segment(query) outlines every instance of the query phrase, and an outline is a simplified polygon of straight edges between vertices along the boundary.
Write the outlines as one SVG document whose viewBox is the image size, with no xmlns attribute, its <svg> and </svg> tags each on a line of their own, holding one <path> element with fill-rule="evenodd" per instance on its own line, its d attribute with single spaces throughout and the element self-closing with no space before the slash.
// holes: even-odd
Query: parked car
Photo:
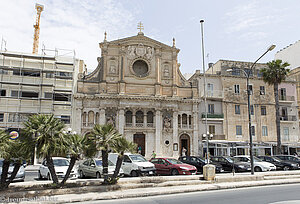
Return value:
<svg viewBox="0 0 300 204">
<path fill-rule="evenodd" d="M 64 178 L 65 175 L 70 164 L 68 159 L 67 158 L 59 157 L 52 157 L 54 166 L 58 179 L 60 179 Z M 41 179 L 45 178 L 49 180 L 51 180 L 51 175 L 47 165 L 47 161 L 45 160 L 44 160 L 39 168 L 38 175 L 39 179 Z M 69 177 L 71 179 L 76 179 L 77 177 L 77 173 L 73 168 L 72 170 Z"/>
<path fill-rule="evenodd" d="M 150 175 L 154 175 L 156 174 L 156 170 L 154 164 L 146 160 L 142 155 L 138 154 L 125 153 L 124 155 L 124 159 L 122 164 L 122 168 L 124 172 L 125 175 L 133 176 L 134 177 L 139 176 Z M 115 165 L 116 165 L 118 154 L 114 153 L 110 153 L 108 159 Z"/>
<path fill-rule="evenodd" d="M 299 164 L 297 163 L 286 160 L 286 161 L 280 159 L 274 156 L 256 156 L 260 159 L 267 162 L 271 163 L 275 165 L 277 170 L 295 170 L 299 169 Z"/>
<path fill-rule="evenodd" d="M 21 165 L 20 168 L 17 173 L 13 181 L 19 181 L 23 182 L 25 179 L 25 170 L 24 165 Z M 10 165 L 8 171 L 8 177 L 9 179 L 13 171 L 14 167 L 14 163 L 10 163 Z M 0 177 L 2 174 L 2 168 L 4 159 L 0 159 Z"/>
<path fill-rule="evenodd" d="M 78 170 L 80 178 L 91 177 L 97 178 L 101 178 L 103 175 L 103 171 L 102 160 L 100 159 L 94 158 L 92 159 L 87 159 L 80 163 L 78 167 Z M 109 159 L 108 161 L 108 175 L 113 175 L 114 172 L 116 167 Z M 120 177 L 124 176 L 124 172 L 123 172 L 122 168 L 120 168 L 119 175 Z"/>
<path fill-rule="evenodd" d="M 212 161 L 221 165 L 224 171 L 232 172 L 233 167 L 235 171 L 236 172 L 242 172 L 251 171 L 251 165 L 247 162 L 234 162 L 233 158 L 228 156 L 214 156 L 210 158 Z"/>
<path fill-rule="evenodd" d="M 183 162 L 184 163 L 192 165 L 196 167 L 198 172 L 204 173 L 203 172 L 203 166 L 207 164 L 206 163 L 205 161 L 202 157 L 192 156 L 181 156 L 180 158 L 179 156 L 179 161 Z M 215 165 L 215 169 L 217 173 L 224 172 L 222 165 L 221 165 L 212 161 L 210 161 L 210 165 L 211 164 Z"/>
<path fill-rule="evenodd" d="M 254 166 L 254 171 L 258 172 L 265 171 L 269 171 L 276 170 L 276 166 L 274 164 L 267 162 L 261 160 L 254 156 L 254 162 L 253 160 Z M 249 162 L 250 164 L 250 156 L 246 155 L 240 155 L 238 156 L 234 156 L 235 162 Z"/>
<path fill-rule="evenodd" d="M 284 161 L 288 161 L 298 163 L 300 166 L 300 158 L 296 156 L 290 155 L 273 155 L 276 157 Z"/>
<path fill-rule="evenodd" d="M 150 160 L 155 166 L 157 174 L 162 175 L 195 175 L 197 172 L 197 168 L 194 166 L 187 164 L 184 163 L 178 160 L 171 158 L 154 158 Z"/>
</svg>

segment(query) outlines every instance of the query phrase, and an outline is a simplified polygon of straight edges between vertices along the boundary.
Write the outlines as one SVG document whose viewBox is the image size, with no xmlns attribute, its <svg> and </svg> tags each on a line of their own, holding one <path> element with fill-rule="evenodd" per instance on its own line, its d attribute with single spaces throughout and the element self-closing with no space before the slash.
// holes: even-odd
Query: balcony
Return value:
<svg viewBox="0 0 300 204">
<path fill-rule="evenodd" d="M 282 103 L 291 103 L 295 102 L 295 97 L 293 96 L 289 96 L 279 95 L 279 102 Z"/>
<path fill-rule="evenodd" d="M 292 122 L 296 121 L 297 117 L 296 119 L 296 115 L 289 115 L 287 116 L 280 116 L 280 121 L 283 122 L 283 121 L 286 122 Z"/>
<path fill-rule="evenodd" d="M 215 113 L 214 114 L 210 113 L 207 113 L 207 120 L 224 120 L 224 114 L 222 113 L 217 113 L 219 114 Z M 202 120 L 205 120 L 206 116 L 205 112 L 204 114 L 203 112 L 201 116 Z"/>
<path fill-rule="evenodd" d="M 206 98 L 211 99 L 223 99 L 224 95 L 224 92 L 219 90 L 215 90 L 213 91 L 207 91 L 206 94 Z M 201 91 L 200 96 L 201 97 L 203 98 L 205 95 L 203 91 Z"/>
</svg>

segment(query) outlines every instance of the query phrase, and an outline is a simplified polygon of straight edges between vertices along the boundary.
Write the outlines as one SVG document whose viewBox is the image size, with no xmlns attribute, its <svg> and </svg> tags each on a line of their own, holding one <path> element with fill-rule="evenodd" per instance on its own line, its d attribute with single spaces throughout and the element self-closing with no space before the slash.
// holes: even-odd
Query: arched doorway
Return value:
<svg viewBox="0 0 300 204">
<path fill-rule="evenodd" d="M 182 151 L 184 147 L 187 151 L 186 150 L 186 155 L 190 155 L 190 137 L 186 134 L 184 134 L 180 136 L 180 141 L 179 139 L 180 143 L 180 150 L 179 148 L 180 152 L 180 155 L 183 156 L 185 156 L 181 153 L 183 153 Z"/>
<path fill-rule="evenodd" d="M 137 133 L 133 135 L 133 142 L 137 144 L 138 147 L 137 152 L 140 148 L 141 152 L 141 155 L 145 156 L 145 134 L 141 133 Z"/>
</svg>

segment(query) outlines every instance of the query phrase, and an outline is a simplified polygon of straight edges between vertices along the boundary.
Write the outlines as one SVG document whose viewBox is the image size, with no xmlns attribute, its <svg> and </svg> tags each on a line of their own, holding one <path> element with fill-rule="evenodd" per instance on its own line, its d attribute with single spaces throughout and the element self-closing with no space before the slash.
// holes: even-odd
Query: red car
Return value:
<svg viewBox="0 0 300 204">
<path fill-rule="evenodd" d="M 181 161 L 171 158 L 154 158 L 149 161 L 151 162 L 155 165 L 156 171 L 157 174 L 162 175 L 189 175 L 196 174 L 197 172 L 197 168 L 194 166 L 187 164 L 181 162 Z"/>
</svg>

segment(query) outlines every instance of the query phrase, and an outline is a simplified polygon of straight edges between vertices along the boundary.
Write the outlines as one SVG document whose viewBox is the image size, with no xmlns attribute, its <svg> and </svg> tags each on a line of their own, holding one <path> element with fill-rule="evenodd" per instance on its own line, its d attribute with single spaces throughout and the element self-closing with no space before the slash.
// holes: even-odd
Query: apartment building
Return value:
<svg viewBox="0 0 300 204">
<path fill-rule="evenodd" d="M 254 154 L 272 154 L 277 141 L 275 111 L 275 103 L 273 87 L 265 83 L 259 70 L 268 65 L 259 63 L 255 65 L 255 69 L 251 72 L 250 68 L 253 63 L 245 62 L 224 60 L 220 60 L 209 68 L 206 73 L 206 82 L 207 120 L 205 120 L 205 114 L 201 115 L 199 123 L 200 135 L 205 133 L 205 129 L 214 136 L 209 140 L 209 150 L 211 154 L 216 155 L 245 154 L 249 154 L 249 127 L 247 95 L 247 81 L 245 72 L 250 74 L 249 87 L 251 91 L 250 102 L 250 107 L 251 121 L 252 125 L 251 130 L 254 147 Z M 297 101 L 294 99 L 297 97 L 295 81 L 288 79 L 279 86 L 280 98 L 281 130 L 281 140 L 286 153 L 292 153 L 298 150 L 299 126 L 298 128 Z M 201 114 L 204 109 L 204 77 L 199 71 L 191 78 L 198 78 L 199 95 L 201 100 L 200 109 Z M 206 145 L 203 141 L 203 147 L 205 152 Z M 204 128 L 206 122 L 208 128 Z M 207 139 L 202 138 L 202 141 Z"/>
<path fill-rule="evenodd" d="M 41 55 L 24 53 L 10 52 L 6 51 L 0 52 L 0 89 L 1 93 L 0 100 L 0 127 L 8 131 L 18 131 L 22 128 L 22 124 L 30 115 L 39 113 L 48 114 L 53 114 L 60 119 L 69 127 L 73 128 L 72 123 L 77 119 L 73 117 L 73 94 L 76 89 L 78 74 L 85 71 L 85 66 L 82 60 L 76 59 L 73 51 L 59 50 L 55 50 L 53 55 Z M 48 53 L 52 53 L 52 51 L 45 51 Z"/>
</svg>

